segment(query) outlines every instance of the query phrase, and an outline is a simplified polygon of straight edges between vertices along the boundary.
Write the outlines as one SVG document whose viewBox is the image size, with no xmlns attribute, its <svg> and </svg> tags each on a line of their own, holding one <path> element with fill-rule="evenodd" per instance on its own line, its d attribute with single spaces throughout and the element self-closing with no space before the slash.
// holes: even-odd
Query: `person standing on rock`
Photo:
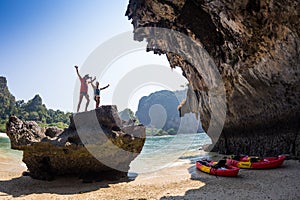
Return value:
<svg viewBox="0 0 300 200">
<path fill-rule="evenodd" d="M 79 112 L 80 107 L 83 97 L 85 97 L 87 101 L 86 104 L 85 110 L 86 112 L 90 101 L 88 93 L 88 83 L 89 83 L 95 80 L 91 80 L 90 82 L 87 82 L 89 81 L 87 80 L 92 78 L 87 74 L 82 78 L 80 74 L 79 75 L 78 66 L 75 66 L 76 71 L 78 76 L 80 80 L 81 85 L 80 86 L 80 93 L 79 100 L 77 108 L 77 112 Z"/>
<path fill-rule="evenodd" d="M 99 82 L 97 81 L 95 86 L 93 83 L 96 78 L 95 76 L 94 79 L 90 82 L 94 90 L 94 99 L 96 102 L 96 108 L 98 108 L 100 104 L 100 91 L 105 89 L 109 87 L 110 86 L 109 84 L 106 86 L 99 89 Z"/>
</svg>

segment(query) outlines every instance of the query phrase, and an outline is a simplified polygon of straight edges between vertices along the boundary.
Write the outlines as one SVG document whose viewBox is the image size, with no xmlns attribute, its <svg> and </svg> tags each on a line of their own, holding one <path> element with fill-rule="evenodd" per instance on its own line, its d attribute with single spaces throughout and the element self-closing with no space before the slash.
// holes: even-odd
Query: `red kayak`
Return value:
<svg viewBox="0 0 300 200">
<path fill-rule="evenodd" d="M 237 176 L 239 171 L 239 168 L 229 165 L 226 164 L 226 160 L 224 160 L 224 163 L 220 162 L 215 162 L 207 160 L 199 160 L 201 161 L 196 161 L 196 167 L 201 171 L 212 175 L 223 176 L 231 176 L 229 177 Z"/>
<path fill-rule="evenodd" d="M 275 168 L 283 164 L 284 160 L 285 160 L 286 156 L 282 155 L 275 157 L 269 157 L 263 158 L 247 156 L 234 156 L 229 159 L 226 160 L 226 161 L 228 165 L 232 165 L 239 168 L 248 169 L 266 169 Z"/>
</svg>

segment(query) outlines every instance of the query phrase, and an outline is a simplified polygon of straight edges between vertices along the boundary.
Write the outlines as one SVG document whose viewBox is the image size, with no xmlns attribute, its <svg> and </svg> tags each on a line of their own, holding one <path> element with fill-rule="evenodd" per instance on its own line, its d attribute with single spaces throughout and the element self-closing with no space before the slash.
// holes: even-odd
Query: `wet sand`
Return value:
<svg viewBox="0 0 300 200">
<path fill-rule="evenodd" d="M 240 170 L 239 176 L 235 178 L 222 177 L 218 177 L 206 174 L 196 170 L 193 163 L 170 167 L 152 173 L 139 175 L 134 179 L 125 179 L 117 181 L 108 181 L 89 183 L 82 183 L 82 180 L 70 177 L 61 177 L 51 182 L 36 180 L 25 176 L 21 176 L 22 171 L 24 171 L 26 167 L 7 161 L 4 163 L 1 159 L 0 166 L 0 199 L 11 199 L 16 197 L 19 199 L 115 199 L 286 199 L 300 199 L 300 162 L 293 160 L 287 160 L 280 168 L 268 170 Z"/>
</svg>

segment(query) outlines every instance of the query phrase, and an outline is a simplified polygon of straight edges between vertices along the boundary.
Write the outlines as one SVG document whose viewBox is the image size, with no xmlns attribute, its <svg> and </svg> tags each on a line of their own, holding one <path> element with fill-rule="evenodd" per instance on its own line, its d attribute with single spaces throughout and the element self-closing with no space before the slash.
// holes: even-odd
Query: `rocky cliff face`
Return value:
<svg viewBox="0 0 300 200">
<path fill-rule="evenodd" d="M 45 129 L 40 128 L 35 122 L 29 121 L 23 121 L 14 116 L 11 117 L 7 123 L 7 134 L 10 139 L 12 149 L 23 150 L 23 161 L 27 166 L 30 175 L 34 178 L 45 180 L 50 180 L 59 175 L 76 175 L 83 178 L 90 177 L 98 180 L 102 177 L 119 178 L 127 175 L 131 161 L 141 152 L 145 141 L 145 127 L 141 125 L 122 125 L 116 106 L 102 106 L 99 108 L 89 112 L 79 113 L 71 117 L 71 123 L 68 129 L 62 130 L 52 127 Z"/>
<path fill-rule="evenodd" d="M 16 102 L 15 98 L 10 92 L 7 85 L 7 81 L 5 77 L 1 77 L 0 75 L 0 105 L 1 103 L 0 112 L 0 119 L 7 119 L 9 116 L 14 110 L 14 109 Z"/>
<path fill-rule="evenodd" d="M 298 0 L 243 0 L 239 1 L 225 0 L 130 0 L 126 14 L 133 21 L 135 40 L 147 39 L 148 49 L 160 54 L 166 54 L 172 68 L 179 66 L 183 71 L 183 75 L 188 79 L 190 86 L 186 103 L 181 108 L 182 114 L 189 112 L 200 113 L 203 127 L 207 130 L 212 116 L 211 109 L 209 102 L 208 87 L 209 83 L 202 78 L 208 75 L 200 72 L 194 66 L 178 53 L 164 51 L 162 47 L 173 46 L 179 49 L 184 49 L 186 44 L 181 38 L 171 40 L 166 37 L 158 39 L 141 27 L 160 27 L 178 31 L 190 37 L 206 50 L 216 65 L 223 81 L 226 93 L 226 120 L 219 140 L 211 133 L 214 144 L 213 150 L 225 153 L 236 153 L 270 155 L 281 153 L 289 153 L 300 157 L 300 69 L 300 20 L 299 16 L 300 6 Z M 193 55 L 200 54 L 191 49 Z"/>
</svg>

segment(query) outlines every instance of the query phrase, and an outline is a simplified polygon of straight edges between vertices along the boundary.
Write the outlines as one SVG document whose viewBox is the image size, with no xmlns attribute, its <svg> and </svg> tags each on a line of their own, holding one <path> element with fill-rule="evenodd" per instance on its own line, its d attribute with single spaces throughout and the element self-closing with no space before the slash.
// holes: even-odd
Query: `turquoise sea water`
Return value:
<svg viewBox="0 0 300 200">
<path fill-rule="evenodd" d="M 11 172 L 15 172 L 26 169 L 24 163 L 22 163 L 22 151 L 12 150 L 10 147 L 10 141 L 6 134 L 4 133 L 0 133 L 0 173 L 4 173 L 6 174 Z"/>
<path fill-rule="evenodd" d="M 177 150 L 179 149 L 179 145 L 181 147 L 185 146 L 187 152 L 191 152 L 197 150 L 202 147 L 202 146 L 207 144 L 211 144 L 211 139 L 204 133 L 194 133 L 192 134 L 182 134 L 179 136 L 175 135 L 159 136 L 148 136 L 146 139 L 142 153 L 143 154 L 153 153 L 153 151 L 160 151 L 162 148 L 167 146 L 170 150 L 170 148 L 176 151 Z M 179 137 L 177 140 L 175 138 Z"/>
<path fill-rule="evenodd" d="M 171 166 L 178 165 L 185 163 L 189 163 L 194 160 L 196 160 L 206 155 L 206 153 L 202 150 L 201 150 L 204 145 L 211 144 L 210 138 L 204 133 L 194 133 L 190 134 L 182 134 L 171 136 L 148 136 L 145 143 L 144 147 L 140 155 L 131 163 L 130 167 L 130 171 L 138 173 L 146 173 L 156 171 L 162 168 Z"/>
<path fill-rule="evenodd" d="M 22 151 L 12 150 L 10 147 L 10 141 L 6 134 L 4 133 L 0 133 L 0 161 L 6 160 L 9 159 L 17 159 L 21 157 L 22 155 Z"/>
<path fill-rule="evenodd" d="M 210 138 L 204 133 L 195 133 L 191 134 L 183 134 L 172 136 L 151 136 L 147 137 L 142 151 L 140 155 L 132 162 L 131 167 L 131 171 L 140 172 L 147 172 L 156 170 L 162 167 L 178 163 L 183 160 L 194 159 L 204 155 L 203 151 L 201 151 L 202 146 L 211 143 Z M 22 151 L 12 150 L 10 147 L 10 141 L 5 133 L 0 133 L 0 164 L 14 163 L 19 163 L 22 158 Z"/>
</svg>

